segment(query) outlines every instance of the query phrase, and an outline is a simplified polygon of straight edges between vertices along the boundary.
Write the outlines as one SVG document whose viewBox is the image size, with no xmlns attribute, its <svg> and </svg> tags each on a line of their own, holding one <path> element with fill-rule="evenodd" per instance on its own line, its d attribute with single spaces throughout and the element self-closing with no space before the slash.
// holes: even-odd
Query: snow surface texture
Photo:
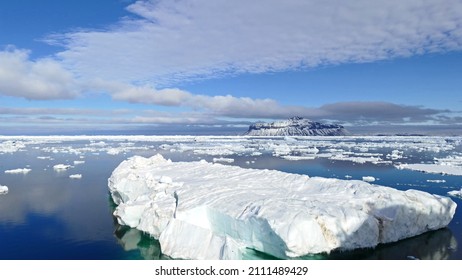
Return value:
<svg viewBox="0 0 462 280">
<path fill-rule="evenodd" d="M 284 121 L 280 121 L 269 123 L 256 123 L 250 126 L 248 131 L 244 134 L 250 136 L 336 136 L 345 135 L 346 131 L 343 126 L 339 125 L 328 124 L 324 124 L 317 122 L 310 121 L 310 120 L 298 117 L 294 117 Z"/>
<path fill-rule="evenodd" d="M 109 180 L 109 189 L 114 202 L 118 205 L 114 213 L 121 225 L 127 225 L 148 233 L 159 240 L 163 253 L 175 258 L 194 259 L 240 259 L 248 248 L 282 258 L 296 257 L 314 253 L 329 252 L 336 249 L 345 250 L 375 246 L 380 243 L 392 242 L 447 226 L 455 213 L 456 205 L 450 198 L 438 196 L 415 190 L 401 191 L 360 181 L 331 179 L 286 173 L 278 171 L 249 169 L 204 162 L 172 162 L 157 155 L 150 158 L 133 157 L 121 163 L 113 172 Z"/>
<path fill-rule="evenodd" d="M 0 185 L 0 195 L 5 194 L 7 194 L 9 190 L 7 186 Z"/>
</svg>

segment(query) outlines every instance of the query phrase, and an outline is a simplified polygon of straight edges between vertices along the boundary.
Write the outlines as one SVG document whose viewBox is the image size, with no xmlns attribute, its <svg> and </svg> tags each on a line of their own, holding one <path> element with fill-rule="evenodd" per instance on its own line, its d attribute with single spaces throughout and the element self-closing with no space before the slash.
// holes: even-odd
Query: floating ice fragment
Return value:
<svg viewBox="0 0 462 280">
<path fill-rule="evenodd" d="M 462 176 L 462 166 L 443 165 L 435 164 L 425 164 L 419 163 L 421 164 L 402 164 L 396 165 L 394 166 L 398 169 L 407 169 L 416 171 L 420 171 L 426 173 L 444 174 L 451 175 Z"/>
<path fill-rule="evenodd" d="M 428 179 L 430 180 L 426 180 L 427 182 L 434 183 L 444 183 L 447 181 L 445 180 L 432 180 Z"/>
<path fill-rule="evenodd" d="M 42 159 L 43 160 L 47 159 L 51 160 L 53 159 L 49 156 L 38 156 L 37 159 Z"/>
<path fill-rule="evenodd" d="M 68 169 L 72 167 L 70 165 L 60 164 L 56 164 L 58 165 L 54 165 L 53 168 L 54 170 L 59 171 L 67 170 Z"/>
<path fill-rule="evenodd" d="M 374 182 L 376 180 L 375 177 L 371 176 L 363 176 L 362 179 L 363 181 L 368 182 Z"/>
<path fill-rule="evenodd" d="M 227 158 L 222 157 L 218 158 L 213 158 L 213 162 L 218 162 L 229 163 L 233 163 L 234 161 L 234 159 L 232 158 Z"/>
<path fill-rule="evenodd" d="M 74 179 L 81 179 L 82 178 L 82 174 L 73 174 L 69 176 L 69 178 Z"/>
<path fill-rule="evenodd" d="M 462 187 L 461 190 L 449 191 L 448 193 L 449 195 L 457 197 L 462 198 Z"/>
<path fill-rule="evenodd" d="M 0 185 L 0 195 L 5 194 L 7 194 L 9 190 L 7 186 Z"/>
<path fill-rule="evenodd" d="M 6 170 L 5 173 L 10 174 L 26 174 L 30 172 L 32 170 L 28 168 L 17 168 L 19 169 Z"/>
</svg>

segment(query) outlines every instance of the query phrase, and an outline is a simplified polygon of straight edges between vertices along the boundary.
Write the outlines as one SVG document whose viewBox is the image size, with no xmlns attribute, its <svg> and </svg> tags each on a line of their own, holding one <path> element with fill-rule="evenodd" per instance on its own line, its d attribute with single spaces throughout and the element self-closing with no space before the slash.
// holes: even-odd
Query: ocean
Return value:
<svg viewBox="0 0 462 280">
<path fill-rule="evenodd" d="M 175 161 L 194 161 L 203 160 L 247 168 L 272 169 L 293 173 L 349 180 L 361 180 L 365 177 L 373 178 L 375 184 L 387 186 L 402 190 L 415 189 L 444 196 L 450 191 L 462 189 L 462 177 L 456 174 L 424 173 L 414 168 L 416 164 L 447 166 L 457 170 L 462 167 L 462 137 L 279 137 L 273 138 L 257 137 L 179 136 L 1 136 L 0 141 L 0 185 L 7 186 L 9 190 L 7 194 L 0 194 L 0 259 L 25 260 L 140 259 L 169 259 L 162 251 L 158 241 L 139 231 L 118 224 L 112 213 L 115 207 L 108 192 L 108 179 L 115 168 L 124 160 L 135 155 L 149 157 L 158 153 Z M 460 205 L 451 223 L 446 228 L 390 244 L 384 244 L 375 248 L 306 256 L 301 259 L 462 259 L 462 216 Z M 250 251 L 244 258 L 253 259 L 271 259 L 274 257 L 258 252 Z M 451 197 L 458 205 L 462 202 L 459 197 Z"/>
</svg>

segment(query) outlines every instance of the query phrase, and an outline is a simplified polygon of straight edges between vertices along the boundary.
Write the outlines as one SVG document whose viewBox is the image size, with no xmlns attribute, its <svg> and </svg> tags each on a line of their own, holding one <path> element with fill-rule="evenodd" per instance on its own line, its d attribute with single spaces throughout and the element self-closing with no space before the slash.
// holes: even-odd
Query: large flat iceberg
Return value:
<svg viewBox="0 0 462 280">
<path fill-rule="evenodd" d="M 270 170 L 245 169 L 240 167 L 204 162 L 172 162 L 158 155 L 149 158 L 133 157 L 121 163 L 113 172 L 109 180 L 109 189 L 114 202 L 118 205 L 114 213 L 120 223 L 146 232 L 159 240 L 163 253 L 175 258 L 196 259 L 239 259 L 250 249 L 262 252 L 281 258 L 288 258 L 336 250 L 348 250 L 358 248 L 373 247 L 380 243 L 388 243 L 447 226 L 455 213 L 456 205 L 451 199 L 415 190 L 401 191 L 360 181 L 332 179 L 293 174 Z"/>
</svg>

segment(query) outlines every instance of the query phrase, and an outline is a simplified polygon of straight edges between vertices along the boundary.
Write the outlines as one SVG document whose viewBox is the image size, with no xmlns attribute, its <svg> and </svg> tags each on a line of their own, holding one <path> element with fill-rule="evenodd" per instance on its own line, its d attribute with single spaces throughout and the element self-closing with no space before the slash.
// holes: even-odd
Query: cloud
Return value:
<svg viewBox="0 0 462 280">
<path fill-rule="evenodd" d="M 437 122 L 457 122 L 456 116 L 449 116 L 456 113 L 449 110 L 426 108 L 419 106 L 404 105 L 387 102 L 375 101 L 351 102 L 341 102 L 328 104 L 318 107 L 312 107 L 284 105 L 272 99 L 255 99 L 247 97 L 235 97 L 230 95 L 220 96 L 211 96 L 195 94 L 179 89 L 166 89 L 160 90 L 147 86 L 138 87 L 126 84 L 106 83 L 105 90 L 110 92 L 115 99 L 135 103 L 182 107 L 193 110 L 198 114 L 205 114 L 216 118 L 253 119 L 259 118 L 270 119 L 282 119 L 294 116 L 300 116 L 317 120 L 331 120 L 336 122 L 361 124 L 374 123 L 415 123 L 432 121 Z"/>
<path fill-rule="evenodd" d="M 34 61 L 30 60 L 28 51 L 8 47 L 5 51 L 0 51 L 0 95 L 20 97 L 32 100 L 69 99 L 73 98 L 78 95 L 76 84 L 72 74 L 63 68 L 59 62 L 49 58 L 44 58 Z"/>
<path fill-rule="evenodd" d="M 57 55 L 66 66 L 80 76 L 131 82 L 149 83 L 159 86 L 171 87 L 174 83 L 197 79 L 211 78 L 242 73 L 257 73 L 347 63 L 360 63 L 434 52 L 443 52 L 462 49 L 462 2 L 458 0 L 428 1 L 422 0 L 383 0 L 371 1 L 367 0 L 347 1 L 335 0 L 315 1 L 293 0 L 259 0 L 255 1 L 237 0 L 182 0 L 176 1 L 162 0 L 136 1 L 126 8 L 133 16 L 124 18 L 117 24 L 105 30 L 85 30 L 54 36 L 48 40 L 65 45 L 65 50 Z"/>
<path fill-rule="evenodd" d="M 425 108 L 418 106 L 403 105 L 386 102 L 338 102 L 340 103 L 327 104 L 320 107 L 320 111 L 324 112 L 324 117 L 349 122 L 356 122 L 360 121 L 371 122 L 390 122 L 394 123 L 411 122 L 422 122 L 439 119 L 441 114 L 446 114 L 452 112 L 449 110 L 444 110 Z"/>
<path fill-rule="evenodd" d="M 247 97 L 235 97 L 231 95 L 215 96 L 211 96 L 191 93 L 187 91 L 175 88 L 157 89 L 149 85 L 137 86 L 115 82 L 111 82 L 99 80 L 91 83 L 92 87 L 97 88 L 102 91 L 108 92 L 115 100 L 135 103 L 181 107 L 192 109 L 198 112 L 202 112 L 219 117 L 246 118 L 283 118 L 295 114 L 306 114 L 306 108 L 301 106 L 283 106 L 273 99 L 255 99 Z M 316 110 L 312 109 L 313 114 Z"/>
<path fill-rule="evenodd" d="M 73 134 L 79 131 L 88 131 L 123 130 L 132 131 L 144 126 L 160 125 L 173 131 L 176 126 L 193 126 L 218 126 L 222 127 L 233 126 L 246 126 L 254 120 L 283 119 L 297 115 L 318 121 L 340 123 L 348 126 L 358 127 L 374 125 L 406 125 L 443 124 L 462 125 L 462 119 L 457 112 L 383 102 L 347 102 L 328 104 L 316 108 L 288 106 L 282 105 L 273 100 L 264 100 L 226 96 L 216 96 L 212 97 L 192 94 L 184 92 L 189 97 L 179 102 L 185 106 L 194 100 L 196 111 L 166 112 L 154 110 L 107 110 L 68 108 L 0 108 L 0 129 L 7 134 L 14 134 L 33 131 L 58 133 L 72 130 Z"/>
</svg>

